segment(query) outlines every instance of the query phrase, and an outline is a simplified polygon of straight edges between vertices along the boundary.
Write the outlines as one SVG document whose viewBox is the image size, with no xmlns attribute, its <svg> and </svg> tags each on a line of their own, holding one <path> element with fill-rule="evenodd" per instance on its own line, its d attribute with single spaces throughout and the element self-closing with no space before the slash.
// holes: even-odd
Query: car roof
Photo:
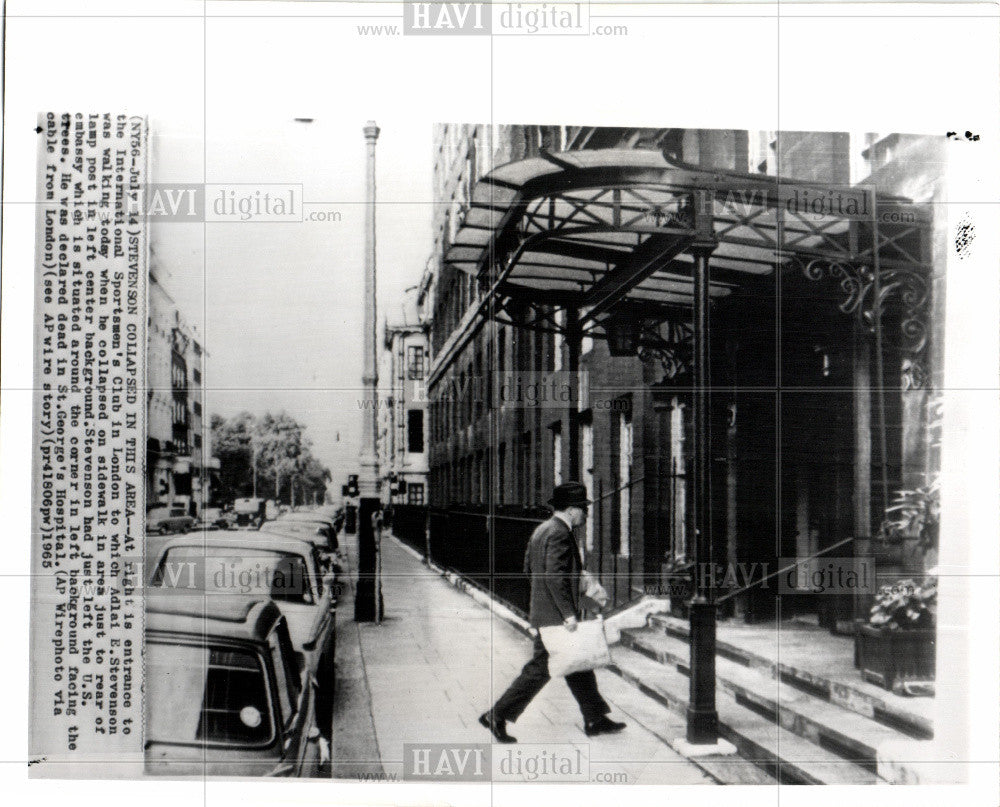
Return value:
<svg viewBox="0 0 1000 807">
<path fill-rule="evenodd" d="M 280 519 L 264 521 L 259 529 L 266 527 L 270 529 L 276 528 L 281 529 L 292 530 L 300 532 L 309 530 L 316 531 L 320 530 L 326 525 L 322 522 L 302 520 L 287 520 Z"/>
<path fill-rule="evenodd" d="M 207 637 L 242 639 L 261 642 L 265 640 L 282 614 L 273 601 L 230 595 L 181 595 L 164 593 L 147 597 L 145 624 L 147 632 L 192 634 Z"/>
<path fill-rule="evenodd" d="M 293 511 L 281 515 L 277 520 L 300 521 L 314 521 L 326 523 L 332 523 L 334 517 L 313 511 Z"/>
<path fill-rule="evenodd" d="M 299 530 L 289 527 L 282 529 L 283 525 L 279 522 L 266 522 L 256 533 L 266 535 L 284 536 L 288 538 L 304 542 L 314 546 L 326 547 L 328 542 L 326 537 L 320 534 L 303 530 Z M 266 526 L 269 524 L 275 526 Z"/>
<path fill-rule="evenodd" d="M 187 534 L 169 539 L 160 546 L 160 555 L 173 548 L 183 546 L 211 548 L 266 549 L 277 551 L 285 551 L 305 555 L 311 554 L 312 542 L 307 540 L 300 534 L 263 532 L 256 530 L 228 531 Z"/>
</svg>

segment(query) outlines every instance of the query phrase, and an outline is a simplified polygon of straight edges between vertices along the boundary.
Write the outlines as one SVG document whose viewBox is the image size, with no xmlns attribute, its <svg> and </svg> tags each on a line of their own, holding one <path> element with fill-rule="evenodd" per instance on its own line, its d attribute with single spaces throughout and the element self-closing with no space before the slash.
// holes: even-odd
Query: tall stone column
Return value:
<svg viewBox="0 0 1000 807">
<path fill-rule="evenodd" d="M 377 387 L 378 381 L 376 347 L 376 185 L 375 162 L 376 142 L 380 132 L 374 121 L 369 121 L 363 129 L 366 142 L 366 188 L 364 304 L 363 371 L 362 381 L 368 406 L 362 408 L 362 438 L 360 451 L 358 549 L 358 578 L 355 600 L 355 621 L 374 621 L 382 612 L 380 583 L 377 579 L 377 538 L 374 520 L 380 508 L 378 489 L 377 422 Z"/>
</svg>

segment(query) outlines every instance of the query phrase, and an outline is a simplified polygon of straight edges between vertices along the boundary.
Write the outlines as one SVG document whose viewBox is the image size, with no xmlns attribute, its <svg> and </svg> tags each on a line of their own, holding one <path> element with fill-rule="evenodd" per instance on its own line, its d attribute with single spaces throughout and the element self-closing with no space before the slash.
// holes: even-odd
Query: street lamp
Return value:
<svg viewBox="0 0 1000 807">
<path fill-rule="evenodd" d="M 358 581 L 355 599 L 355 622 L 376 621 L 383 611 L 381 593 L 378 578 L 378 548 L 375 520 L 381 508 L 378 487 L 378 470 L 376 404 L 378 378 L 376 349 L 376 183 L 375 160 L 376 144 L 380 131 L 374 121 L 368 121 L 363 130 L 366 143 L 366 192 L 364 294 L 363 383 L 365 396 L 370 405 L 363 409 L 362 437 L 360 455 L 358 531 Z"/>
<path fill-rule="evenodd" d="M 710 332 L 709 308 L 710 272 L 709 260 L 717 244 L 712 220 L 713 200 L 710 191 L 698 191 L 693 205 L 695 238 L 689 249 L 694 259 L 693 276 L 694 442 L 693 470 L 695 531 L 694 552 L 695 594 L 689 605 L 689 694 L 686 737 L 674 742 L 675 749 L 687 756 L 736 753 L 735 746 L 718 738 L 718 714 L 716 706 L 716 608 L 714 586 L 710 491 L 710 404 L 711 382 L 709 340 Z"/>
<path fill-rule="evenodd" d="M 602 322 L 607 338 L 609 353 L 612 357 L 628 357 L 637 355 L 641 331 L 641 319 L 636 313 L 625 310 L 617 310 Z"/>
</svg>

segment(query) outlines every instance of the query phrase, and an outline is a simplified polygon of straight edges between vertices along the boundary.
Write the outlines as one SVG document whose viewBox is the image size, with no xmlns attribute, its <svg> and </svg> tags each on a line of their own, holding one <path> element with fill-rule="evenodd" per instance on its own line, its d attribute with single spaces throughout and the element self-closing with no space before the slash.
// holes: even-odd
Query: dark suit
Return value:
<svg viewBox="0 0 1000 807">
<path fill-rule="evenodd" d="M 554 516 L 538 526 L 532 535 L 525 556 L 524 572 L 530 576 L 530 624 L 536 628 L 561 624 L 571 616 L 580 617 L 580 573 L 582 565 L 578 546 L 572 532 L 561 519 Z M 520 674 L 494 705 L 493 712 L 497 720 L 515 721 L 549 679 L 547 662 L 549 657 L 539 636 L 535 635 L 533 656 L 525 665 Z M 611 710 L 598 691 L 594 671 L 585 671 L 566 676 L 566 682 L 577 701 L 586 723 L 590 723 Z"/>
</svg>

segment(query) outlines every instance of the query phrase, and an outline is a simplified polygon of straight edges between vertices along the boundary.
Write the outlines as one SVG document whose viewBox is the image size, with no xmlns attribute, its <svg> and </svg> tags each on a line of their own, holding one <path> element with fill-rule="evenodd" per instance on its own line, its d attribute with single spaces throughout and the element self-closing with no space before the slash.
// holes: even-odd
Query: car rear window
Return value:
<svg viewBox="0 0 1000 807">
<path fill-rule="evenodd" d="M 248 548 L 244 551 L 229 547 L 195 546 L 178 546 L 168 549 L 153 575 L 152 586 L 176 589 L 182 593 L 191 590 L 213 593 L 265 597 L 279 602 L 302 603 L 310 604 L 314 602 L 306 559 L 302 555 L 274 550 Z"/>
<path fill-rule="evenodd" d="M 274 731 L 266 674 L 262 657 L 245 650 L 168 643 L 150 640 L 146 647 L 147 737 L 150 741 L 177 744 L 198 743 L 257 746 L 270 744 Z"/>
</svg>

